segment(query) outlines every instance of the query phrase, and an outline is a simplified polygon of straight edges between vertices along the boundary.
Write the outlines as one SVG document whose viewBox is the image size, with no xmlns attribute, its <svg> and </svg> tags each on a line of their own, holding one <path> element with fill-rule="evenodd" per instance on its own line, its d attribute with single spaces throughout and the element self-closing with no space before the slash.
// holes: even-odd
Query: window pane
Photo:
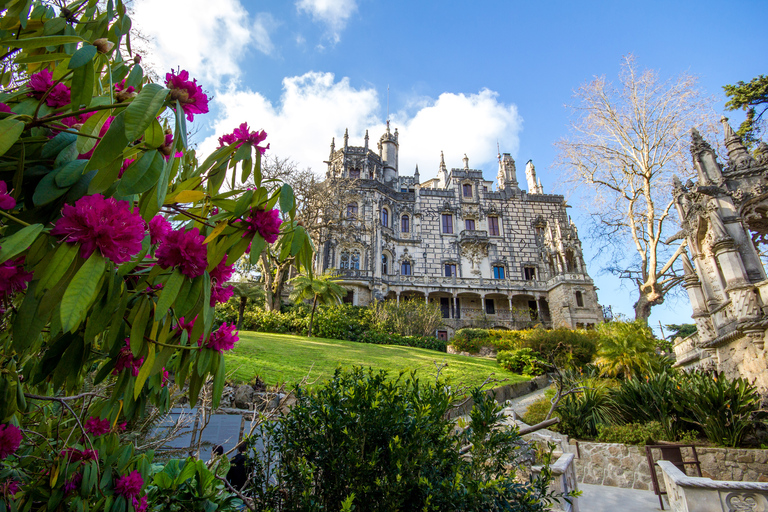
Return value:
<svg viewBox="0 0 768 512">
<path fill-rule="evenodd" d="M 474 231 L 475 229 L 475 221 L 472 219 L 466 219 L 465 222 L 465 229 Z"/>
<path fill-rule="evenodd" d="M 382 211 L 382 222 L 383 226 L 387 227 L 388 225 L 388 210 L 384 209 Z"/>
<path fill-rule="evenodd" d="M 360 253 L 356 252 L 352 255 L 352 256 L 350 269 L 354 269 L 359 270 L 360 266 Z"/>
<path fill-rule="evenodd" d="M 409 261 L 404 261 L 401 266 L 401 274 L 404 275 L 411 275 L 411 265 Z"/>
<path fill-rule="evenodd" d="M 448 234 L 453 234 L 453 232 L 452 215 L 448 214 L 442 214 L 443 233 Z"/>
<path fill-rule="evenodd" d="M 485 304 L 486 314 L 495 314 L 495 307 L 494 300 L 492 299 L 486 299 Z"/>
<path fill-rule="evenodd" d="M 492 236 L 499 236 L 499 234 L 498 217 L 488 217 L 489 234 Z"/>
<path fill-rule="evenodd" d="M 409 232 L 409 216 L 405 215 L 401 218 L 401 230 L 404 234 Z"/>
<path fill-rule="evenodd" d="M 464 184 L 463 187 L 463 193 L 464 197 L 472 197 L 472 186 L 469 184 Z"/>
<path fill-rule="evenodd" d="M 387 257 L 386 255 L 382 255 L 382 274 L 387 275 L 388 271 L 387 272 L 388 267 L 387 263 Z"/>
<path fill-rule="evenodd" d="M 356 217 L 358 212 L 358 204 L 355 202 L 351 203 L 347 206 L 347 217 Z"/>
</svg>

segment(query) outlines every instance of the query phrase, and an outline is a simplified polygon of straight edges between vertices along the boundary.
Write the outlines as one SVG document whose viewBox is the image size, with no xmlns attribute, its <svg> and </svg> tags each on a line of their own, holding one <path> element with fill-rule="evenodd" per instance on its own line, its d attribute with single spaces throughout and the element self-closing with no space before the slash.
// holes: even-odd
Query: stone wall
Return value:
<svg viewBox="0 0 768 512">
<path fill-rule="evenodd" d="M 528 394 L 539 389 L 546 387 L 548 384 L 548 378 L 545 374 L 531 380 L 503 386 L 485 391 L 489 396 L 493 396 L 497 402 L 502 403 L 513 398 Z M 470 397 L 462 406 L 451 410 L 448 418 L 452 419 L 469 413 L 474 403 Z"/>
<path fill-rule="evenodd" d="M 651 478 L 644 447 L 632 446 L 613 443 L 578 442 L 576 466 L 576 475 L 579 482 L 589 484 L 595 484 L 646 490 L 652 489 Z M 703 447 L 697 447 L 698 458 L 701 464 L 702 476 L 716 480 L 739 481 L 768 482 L 768 450 Z M 683 460 L 691 459 L 690 453 L 683 449 Z M 660 481 L 662 475 L 657 471 Z"/>
</svg>

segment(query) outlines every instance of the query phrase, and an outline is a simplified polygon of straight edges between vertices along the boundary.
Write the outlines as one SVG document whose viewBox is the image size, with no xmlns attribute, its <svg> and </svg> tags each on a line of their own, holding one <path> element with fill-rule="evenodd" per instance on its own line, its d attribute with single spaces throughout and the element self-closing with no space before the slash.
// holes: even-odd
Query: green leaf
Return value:
<svg viewBox="0 0 768 512">
<path fill-rule="evenodd" d="M 72 331 L 79 326 L 96 294 L 98 285 L 104 273 L 106 262 L 100 252 L 94 251 L 77 272 L 67 288 L 62 299 L 60 312 L 62 328 L 65 332 Z"/>
<path fill-rule="evenodd" d="M 109 110 L 96 111 L 92 116 L 87 119 L 80 130 L 81 133 L 97 137 L 105 121 L 112 112 Z M 99 140 L 91 137 L 77 136 L 77 149 L 79 154 L 83 154 L 93 149 L 98 141 Z"/>
<path fill-rule="evenodd" d="M 37 284 L 34 280 L 29 286 L 27 292 L 15 318 L 12 328 L 13 348 L 18 354 L 35 343 L 39 337 L 46 323 L 45 319 L 37 314 L 38 306 L 38 302 L 35 297 Z"/>
<path fill-rule="evenodd" d="M 46 36 L 54 35 L 63 30 L 67 25 L 66 20 L 60 17 L 56 17 L 48 20 L 44 23 L 43 32 Z"/>
<path fill-rule="evenodd" d="M 177 297 L 185 279 L 183 275 L 177 269 L 173 272 L 164 285 L 155 310 L 155 318 L 160 319 L 164 316 Z"/>
<path fill-rule="evenodd" d="M 95 79 L 96 81 L 93 61 L 90 61 L 75 69 L 72 78 L 71 106 L 76 110 L 82 106 L 86 107 L 90 106 L 93 98 Z"/>
<path fill-rule="evenodd" d="M 143 69 L 139 64 L 135 64 L 132 68 L 131 71 L 126 79 L 126 83 L 125 84 L 126 88 L 130 86 L 137 88 L 141 87 L 143 79 Z"/>
<path fill-rule="evenodd" d="M 182 147 L 186 149 L 188 147 L 187 136 L 186 120 L 185 115 L 180 102 L 177 99 L 176 104 L 176 135 L 181 141 Z"/>
<path fill-rule="evenodd" d="M 25 123 L 17 119 L 7 118 L 0 121 L 0 156 L 4 155 L 16 142 L 18 140 L 25 128 Z"/>
<path fill-rule="evenodd" d="M 62 60 L 69 58 L 69 55 L 65 53 L 47 53 L 40 55 L 23 56 L 25 55 L 20 53 L 20 56 L 14 60 L 14 64 L 25 64 L 45 62 L 50 62 Z"/>
<path fill-rule="evenodd" d="M 205 348 L 205 344 L 202 349 L 199 353 L 197 360 L 197 373 L 200 377 L 204 377 L 210 367 L 212 356 L 214 351 L 209 348 Z"/>
<path fill-rule="evenodd" d="M 79 246 L 71 243 L 61 243 L 56 250 L 53 257 L 50 262 L 46 267 L 41 276 L 38 286 L 38 293 L 43 292 L 50 288 L 61 279 L 68 269 L 77 254 L 79 250 Z"/>
<path fill-rule="evenodd" d="M 158 120 L 154 119 L 147 128 L 144 133 L 144 142 L 150 147 L 154 148 L 158 148 L 164 144 L 165 140 L 165 135 L 164 131 Z"/>
<path fill-rule="evenodd" d="M 70 69 L 75 69 L 83 66 L 92 61 L 97 52 L 97 48 L 92 45 L 84 45 L 74 53 L 70 60 L 68 67 Z"/>
<path fill-rule="evenodd" d="M 75 160 L 66 164 L 57 171 L 54 180 L 57 186 L 65 188 L 72 186 L 79 180 L 82 175 L 83 170 L 87 164 L 87 160 Z"/>
<path fill-rule="evenodd" d="M 301 249 L 303 245 L 306 236 L 306 232 L 302 226 L 297 226 L 294 231 L 293 235 L 293 239 L 291 245 L 290 255 L 295 256 Z"/>
<path fill-rule="evenodd" d="M 138 398 L 147 379 L 150 375 L 154 363 L 155 355 L 155 350 L 154 345 L 150 344 L 148 350 L 147 358 L 143 363 L 136 378 L 134 386 L 134 399 L 138 399 Z"/>
<path fill-rule="evenodd" d="M 138 161 L 130 165 L 126 170 L 118 186 L 118 194 L 124 196 L 144 193 L 156 184 L 163 170 L 165 163 L 163 156 L 156 150 L 152 150 L 144 153 Z"/>
<path fill-rule="evenodd" d="M 41 157 L 44 159 L 49 159 L 54 158 L 62 151 L 72 144 L 76 140 L 77 136 L 72 133 L 62 132 L 53 137 L 53 138 L 43 145 L 41 153 Z"/>
<path fill-rule="evenodd" d="M 217 368 L 214 380 L 212 393 L 213 405 L 214 409 L 218 407 L 223 390 L 226 372 L 226 365 L 224 357 L 220 354 L 217 354 L 218 358 L 218 368 Z"/>
<path fill-rule="evenodd" d="M 92 156 L 89 161 L 86 171 L 94 170 L 98 169 L 103 170 L 103 168 L 121 156 L 123 151 L 129 142 L 125 134 L 124 112 L 120 112 L 114 119 L 101 141 L 96 147 Z"/>
<path fill-rule="evenodd" d="M 12 48 L 32 49 L 46 47 L 54 47 L 64 44 L 84 42 L 82 38 L 77 36 L 46 36 L 44 37 L 36 37 L 20 39 L 11 38 L 9 39 L 0 40 L 0 46 Z"/>
<path fill-rule="evenodd" d="M 255 265 L 258 261 L 259 257 L 267 245 L 265 239 L 258 233 L 253 237 L 252 242 L 250 256 L 250 262 Z"/>
<path fill-rule="evenodd" d="M 169 90 L 157 84 L 146 84 L 136 98 L 135 97 L 125 111 L 125 129 L 127 140 L 135 140 L 155 121 L 159 111 L 163 105 L 168 95 Z"/>
<path fill-rule="evenodd" d="M 131 329 L 130 338 L 131 350 L 134 356 L 138 356 L 144 344 L 144 335 L 151 311 L 150 300 L 146 298 L 140 302 L 137 312 L 133 319 L 133 323 Z"/>
<path fill-rule="evenodd" d="M 254 190 L 248 190 L 237 200 L 233 214 L 234 216 L 238 217 L 244 214 L 250 205 L 254 194 Z"/>
<path fill-rule="evenodd" d="M 102 193 L 108 189 L 114 184 L 118 177 L 122 164 L 121 160 L 114 160 L 114 161 L 96 172 L 96 174 L 89 184 L 87 192 L 90 195 Z"/>
<path fill-rule="evenodd" d="M 37 237 L 42 231 L 44 227 L 42 224 L 35 224 L 25 227 L 13 234 L 0 240 L 0 264 L 16 256 L 30 247 Z"/>
<path fill-rule="evenodd" d="M 58 187 L 55 183 L 55 178 L 59 169 L 52 171 L 43 177 L 38 184 L 33 195 L 33 202 L 35 206 L 41 206 L 49 203 L 57 199 L 66 193 L 69 189 Z"/>
<path fill-rule="evenodd" d="M 280 208 L 283 213 L 287 213 L 294 209 L 295 205 L 295 200 L 294 193 L 291 186 L 287 183 L 282 186 L 280 193 Z"/>
</svg>

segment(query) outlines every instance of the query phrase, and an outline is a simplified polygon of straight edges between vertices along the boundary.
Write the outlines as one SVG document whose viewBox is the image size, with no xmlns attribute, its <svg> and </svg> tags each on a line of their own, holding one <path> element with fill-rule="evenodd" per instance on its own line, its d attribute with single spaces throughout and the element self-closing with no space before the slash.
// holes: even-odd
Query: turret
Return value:
<svg viewBox="0 0 768 512">
<path fill-rule="evenodd" d="M 498 187 L 500 190 L 509 188 L 514 189 L 519 189 L 516 177 L 516 169 L 514 160 L 509 153 L 504 153 L 499 159 L 499 171 L 497 175 Z"/>
<path fill-rule="evenodd" d="M 699 185 L 709 185 L 718 183 L 723 179 L 721 168 L 717 161 L 715 153 L 711 147 L 702 137 L 696 128 L 692 128 L 691 133 L 692 142 L 691 145 L 691 152 L 693 159 L 693 164 L 697 171 L 699 179 Z"/>
<path fill-rule="evenodd" d="M 724 134 L 724 140 L 728 153 L 729 163 L 731 167 L 735 167 L 753 162 L 753 160 L 749 152 L 738 135 L 733 130 L 726 117 L 721 117 L 721 123 L 723 124 Z"/>
<path fill-rule="evenodd" d="M 528 160 L 525 171 L 529 194 L 543 194 L 543 189 L 540 180 L 537 182 L 536 172 L 532 160 Z"/>
<path fill-rule="evenodd" d="M 444 158 L 444 154 L 441 150 L 441 161 L 439 169 L 437 174 L 438 182 L 438 188 L 442 189 L 446 188 L 448 178 L 448 174 Z"/>
<path fill-rule="evenodd" d="M 379 142 L 380 154 L 383 166 L 383 179 L 384 183 L 395 184 L 398 178 L 398 132 L 396 128 L 393 135 L 390 131 L 390 127 L 388 120 L 385 134 L 381 137 Z"/>
</svg>

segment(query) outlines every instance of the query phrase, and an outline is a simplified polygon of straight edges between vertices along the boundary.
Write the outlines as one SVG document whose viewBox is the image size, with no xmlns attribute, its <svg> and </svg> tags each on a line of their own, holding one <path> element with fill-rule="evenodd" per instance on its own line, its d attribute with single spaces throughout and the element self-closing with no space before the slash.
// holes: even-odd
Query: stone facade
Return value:
<svg viewBox="0 0 768 512">
<path fill-rule="evenodd" d="M 721 371 L 731 378 L 742 377 L 755 383 L 764 395 L 768 390 L 768 360 L 765 353 L 765 340 L 768 330 L 768 280 L 755 244 L 768 242 L 768 146 L 761 144 L 755 158 L 750 154 L 723 117 L 728 160 L 725 166 L 720 165 L 714 151 L 694 128 L 692 135 L 691 152 L 698 179 L 696 183 L 691 180 L 684 184 L 674 177 L 674 195 L 682 229 L 677 237 L 684 239 L 692 256 L 683 253 L 684 284 L 691 302 L 697 333 L 685 339 L 676 340 L 675 349 L 677 365 L 687 369 L 700 368 Z"/>
<path fill-rule="evenodd" d="M 320 270 L 336 269 L 352 303 L 363 306 L 374 300 L 398 300 L 409 297 L 439 303 L 447 327 L 437 334 L 450 337 L 456 329 L 469 326 L 505 328 L 522 328 L 541 323 L 545 326 L 590 327 L 604 319 L 594 285 L 587 272 L 576 228 L 568 216 L 563 196 L 544 193 L 531 162 L 525 167 L 529 192 L 519 189 L 514 159 L 508 154 L 500 155 L 497 183 L 483 179 L 483 171 L 471 168 L 465 155 L 462 167 L 449 170 L 442 157 L 436 178 L 421 183 L 417 166 L 413 176 L 401 176 L 398 167 L 399 137 L 396 129 L 391 133 L 389 125 L 378 143 L 378 153 L 370 149 L 367 131 L 363 147 L 350 146 L 347 133 L 341 149 L 332 142 L 327 174 L 329 181 L 344 180 L 355 185 L 342 220 L 345 235 L 323 234 L 317 265 Z"/>
</svg>

